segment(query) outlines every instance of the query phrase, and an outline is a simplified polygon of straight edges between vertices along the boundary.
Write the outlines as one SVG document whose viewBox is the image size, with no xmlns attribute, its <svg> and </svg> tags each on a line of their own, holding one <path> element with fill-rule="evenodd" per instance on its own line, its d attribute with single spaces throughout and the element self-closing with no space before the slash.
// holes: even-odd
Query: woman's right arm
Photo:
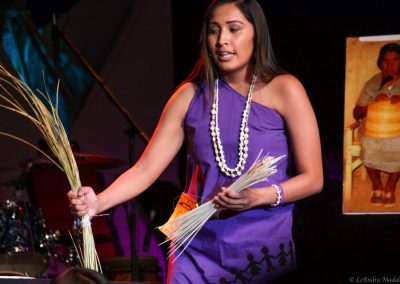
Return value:
<svg viewBox="0 0 400 284">
<path fill-rule="evenodd" d="M 91 216 L 98 214 L 110 208 L 126 201 L 138 195 L 148 188 L 161 174 L 169 164 L 177 153 L 182 145 L 184 138 L 184 131 L 182 126 L 182 122 L 195 92 L 195 86 L 191 83 L 186 83 L 177 90 L 169 100 L 164 109 L 158 124 L 148 145 L 137 163 L 119 177 L 106 189 L 96 196 L 91 187 L 83 187 L 76 192 L 70 191 L 68 194 L 72 208 L 80 216 L 87 214 Z"/>
</svg>

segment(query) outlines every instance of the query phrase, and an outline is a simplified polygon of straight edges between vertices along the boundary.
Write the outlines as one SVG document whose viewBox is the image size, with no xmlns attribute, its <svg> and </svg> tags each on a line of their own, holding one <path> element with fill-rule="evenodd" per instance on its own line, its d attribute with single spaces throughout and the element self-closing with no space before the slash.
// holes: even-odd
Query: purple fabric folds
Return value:
<svg viewBox="0 0 400 284">
<path fill-rule="evenodd" d="M 295 266 L 295 255 L 292 237 L 292 214 L 293 204 L 286 205 L 272 208 L 268 206 L 256 208 L 242 212 L 227 212 L 214 217 L 207 222 L 183 254 L 173 262 L 169 262 L 169 283 L 265 283 L 288 271 L 293 270 Z M 219 191 L 221 186 L 227 186 L 235 180 L 220 173 L 216 163 L 209 129 L 211 97 L 207 89 L 201 86 L 197 90 L 188 110 L 184 123 L 188 153 L 188 160 L 186 192 L 197 197 L 200 204 L 208 201 Z M 254 190 L 275 183 L 280 183 L 288 178 L 286 173 L 288 149 L 287 138 L 283 119 L 276 111 L 252 101 L 249 119 L 249 151 L 245 171 L 249 168 L 263 149 L 263 155 L 279 156 L 287 155 L 276 164 L 278 171 L 266 181 L 253 186 Z M 237 92 L 221 79 L 219 85 L 219 122 L 221 138 L 228 167 L 233 167 L 237 164 L 240 123 L 247 98 Z"/>
</svg>

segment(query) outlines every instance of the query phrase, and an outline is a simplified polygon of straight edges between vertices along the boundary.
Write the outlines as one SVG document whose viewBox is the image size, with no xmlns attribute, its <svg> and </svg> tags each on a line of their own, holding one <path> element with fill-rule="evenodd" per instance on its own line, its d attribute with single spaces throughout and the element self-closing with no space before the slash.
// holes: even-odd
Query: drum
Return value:
<svg viewBox="0 0 400 284">
<path fill-rule="evenodd" d="M 27 279 L 35 279 L 34 277 L 28 276 L 25 274 L 20 272 L 9 270 L 0 270 L 0 279 L 1 283 L 17 283 L 21 282 L 18 280 L 22 280 L 24 281 Z M 3 279 L 6 281 L 3 281 L 1 280 Z"/>
<path fill-rule="evenodd" d="M 5 271 L 15 271 L 32 276 L 38 276 L 44 271 L 49 253 L 50 243 L 52 239 L 50 234 L 46 230 L 40 210 L 34 208 L 29 202 L 18 202 L 11 200 L 6 200 L 1 202 L 0 211 L 0 270 Z"/>
<path fill-rule="evenodd" d="M 30 203 L 24 202 L 16 202 L 11 200 L 7 200 L 2 202 L 0 209 L 0 253 L 13 252 L 38 251 L 47 252 L 48 242 L 48 236 L 40 210 L 33 207 Z"/>
<path fill-rule="evenodd" d="M 41 275 L 45 269 L 47 265 L 47 255 L 42 253 L 26 251 L 24 252 L 12 252 L 0 254 L 0 269 L 1 275 L 13 275 L 34 276 L 36 277 Z"/>
</svg>

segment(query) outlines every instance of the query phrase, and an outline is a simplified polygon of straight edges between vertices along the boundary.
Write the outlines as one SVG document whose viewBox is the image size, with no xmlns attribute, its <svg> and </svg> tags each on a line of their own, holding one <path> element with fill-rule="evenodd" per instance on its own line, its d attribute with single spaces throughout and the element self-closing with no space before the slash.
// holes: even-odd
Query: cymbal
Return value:
<svg viewBox="0 0 400 284">
<path fill-rule="evenodd" d="M 123 166 L 126 164 L 123 160 L 109 156 L 104 155 L 92 154 L 74 153 L 74 156 L 77 163 L 78 168 L 80 169 L 101 170 L 105 169 L 118 168 Z M 38 157 L 21 162 L 19 165 L 23 167 L 27 167 L 31 163 L 32 169 L 54 169 L 57 167 L 49 159 L 44 156 L 40 156 Z M 59 161 L 55 157 L 54 157 L 55 161 Z M 49 157 L 53 158 L 53 156 Z"/>
<path fill-rule="evenodd" d="M 78 166 L 79 167 L 87 167 L 91 169 L 95 168 L 96 169 L 118 168 L 121 167 L 126 164 L 123 160 L 116 158 L 108 156 L 95 154 L 90 154 L 74 153 Z"/>
</svg>

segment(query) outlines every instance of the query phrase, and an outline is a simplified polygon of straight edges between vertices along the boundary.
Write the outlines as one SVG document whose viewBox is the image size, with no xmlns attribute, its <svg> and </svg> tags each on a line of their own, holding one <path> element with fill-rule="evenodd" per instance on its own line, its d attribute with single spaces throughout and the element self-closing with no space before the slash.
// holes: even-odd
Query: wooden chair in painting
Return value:
<svg viewBox="0 0 400 284">
<path fill-rule="evenodd" d="M 345 147 L 344 160 L 345 171 L 344 190 L 344 198 L 347 200 L 351 199 L 353 184 L 353 172 L 363 164 L 360 158 L 361 148 L 360 142 L 358 134 L 360 124 L 359 122 L 355 122 L 348 126 L 345 130 L 344 139 L 345 139 L 344 143 Z M 362 179 L 366 179 L 366 171 L 365 167 L 362 167 L 361 176 Z"/>
</svg>

